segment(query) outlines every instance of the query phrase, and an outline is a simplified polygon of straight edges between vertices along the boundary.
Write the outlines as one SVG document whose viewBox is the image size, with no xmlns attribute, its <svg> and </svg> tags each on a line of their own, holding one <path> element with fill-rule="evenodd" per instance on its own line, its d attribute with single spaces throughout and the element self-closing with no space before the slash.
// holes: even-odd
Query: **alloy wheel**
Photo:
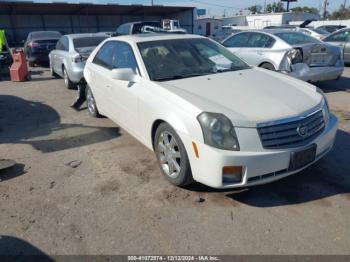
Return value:
<svg viewBox="0 0 350 262">
<path fill-rule="evenodd" d="M 165 174 L 170 177 L 173 178 L 177 177 L 180 173 L 181 169 L 181 156 L 180 149 L 177 142 L 175 138 L 171 133 L 165 131 L 160 134 L 158 141 L 158 157 L 162 168 Z"/>
</svg>

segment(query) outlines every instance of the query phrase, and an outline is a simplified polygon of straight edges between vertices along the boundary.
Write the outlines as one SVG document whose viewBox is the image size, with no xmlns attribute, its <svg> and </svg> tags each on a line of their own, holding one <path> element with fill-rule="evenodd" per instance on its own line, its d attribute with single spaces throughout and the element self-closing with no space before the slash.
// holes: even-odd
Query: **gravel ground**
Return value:
<svg viewBox="0 0 350 262">
<path fill-rule="evenodd" d="M 53 79 L 46 68 L 33 68 L 32 81 L 23 83 L 0 81 L 0 158 L 14 159 L 18 164 L 10 169 L 0 172 L 0 236 L 0 252 L 34 252 L 34 246 L 47 254 L 246 254 L 350 254 L 350 71 L 350 67 L 345 70 L 344 77 L 337 81 L 326 82 L 319 85 L 327 94 L 332 109 L 340 118 L 340 127 L 334 149 L 317 164 L 298 174 L 268 185 L 238 190 L 214 190 L 198 184 L 185 189 L 172 186 L 161 176 L 154 154 L 106 118 L 98 119 L 90 118 L 85 110 L 76 113 L 69 107 L 77 92 L 63 88 L 63 79 Z M 32 249 L 25 249 L 22 241 L 32 245 Z"/>
</svg>

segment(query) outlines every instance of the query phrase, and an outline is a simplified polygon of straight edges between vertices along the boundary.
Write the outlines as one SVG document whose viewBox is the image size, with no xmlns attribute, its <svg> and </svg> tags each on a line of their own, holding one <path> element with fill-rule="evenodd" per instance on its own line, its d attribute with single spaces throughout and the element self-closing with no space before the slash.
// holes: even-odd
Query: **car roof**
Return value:
<svg viewBox="0 0 350 262">
<path fill-rule="evenodd" d="M 108 37 L 110 36 L 106 33 L 102 32 L 98 33 L 84 33 L 74 34 L 70 34 L 64 35 L 72 39 L 74 39 L 86 37 L 96 37 L 100 36 L 101 37 L 106 36 L 104 37 Z"/>
<path fill-rule="evenodd" d="M 164 33 L 143 33 L 143 34 L 123 35 L 119 36 L 111 37 L 111 39 L 118 40 L 123 40 L 136 43 L 143 42 L 157 41 L 164 40 L 188 39 L 199 38 L 205 38 L 205 37 L 197 35 L 187 34 Z"/>
</svg>

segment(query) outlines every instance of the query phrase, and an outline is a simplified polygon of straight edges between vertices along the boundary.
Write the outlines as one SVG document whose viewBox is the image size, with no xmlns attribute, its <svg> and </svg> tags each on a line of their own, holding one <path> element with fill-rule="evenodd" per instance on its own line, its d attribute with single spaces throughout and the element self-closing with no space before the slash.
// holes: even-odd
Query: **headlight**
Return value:
<svg viewBox="0 0 350 262">
<path fill-rule="evenodd" d="M 322 103 L 322 111 L 325 123 L 325 125 L 327 125 L 329 121 L 330 117 L 330 113 L 329 106 L 327 99 L 325 95 L 321 89 L 317 87 L 317 92 L 322 95 L 323 98 Z"/>
<path fill-rule="evenodd" d="M 222 115 L 224 114 L 203 112 L 197 118 L 201 126 L 204 138 L 205 144 L 221 149 L 239 151 L 240 149 L 237 137 L 233 126 L 230 120 L 226 116 Z"/>
</svg>

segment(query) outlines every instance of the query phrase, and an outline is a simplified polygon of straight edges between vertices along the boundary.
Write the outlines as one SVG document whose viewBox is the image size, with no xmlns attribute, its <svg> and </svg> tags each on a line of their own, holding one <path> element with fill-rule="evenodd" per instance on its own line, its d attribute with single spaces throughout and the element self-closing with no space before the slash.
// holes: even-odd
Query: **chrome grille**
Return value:
<svg viewBox="0 0 350 262">
<path fill-rule="evenodd" d="M 260 136 L 262 143 L 263 147 L 268 149 L 287 148 L 301 146 L 306 144 L 314 139 L 324 130 L 325 126 L 322 110 L 320 110 L 303 118 L 285 123 L 266 126 L 258 127 L 258 132 Z"/>
</svg>

